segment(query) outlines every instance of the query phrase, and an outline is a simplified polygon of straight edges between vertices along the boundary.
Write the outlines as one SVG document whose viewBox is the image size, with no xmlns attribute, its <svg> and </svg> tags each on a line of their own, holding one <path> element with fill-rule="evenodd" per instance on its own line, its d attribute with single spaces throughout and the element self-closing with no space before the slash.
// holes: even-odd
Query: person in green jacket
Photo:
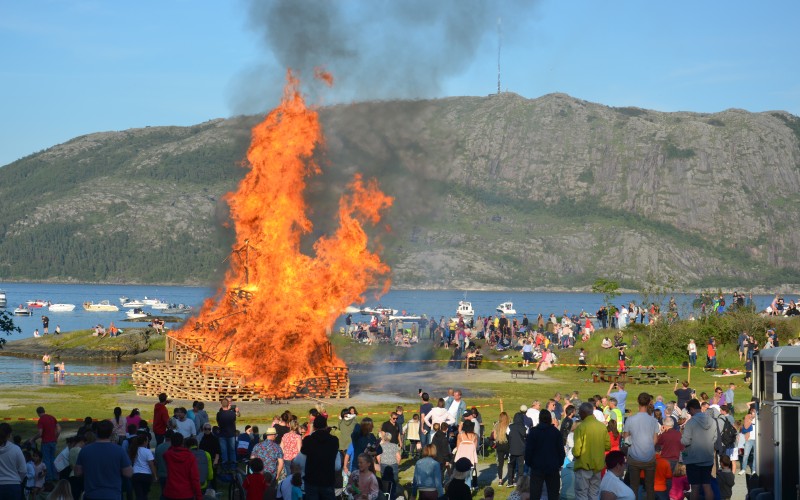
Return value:
<svg viewBox="0 0 800 500">
<path fill-rule="evenodd" d="M 605 453 L 611 448 L 609 435 L 606 426 L 595 418 L 593 414 L 594 409 L 592 403 L 582 403 L 579 409 L 581 421 L 574 432 L 574 447 L 572 451 L 574 457 L 575 493 L 576 500 L 582 500 L 595 499 L 599 497 L 599 487 L 601 480 L 601 472 L 605 466 Z"/>
<path fill-rule="evenodd" d="M 355 407 L 352 406 L 341 411 L 338 426 L 339 436 L 339 450 L 345 452 L 351 443 L 351 436 L 356 423 L 357 411 Z"/>
</svg>

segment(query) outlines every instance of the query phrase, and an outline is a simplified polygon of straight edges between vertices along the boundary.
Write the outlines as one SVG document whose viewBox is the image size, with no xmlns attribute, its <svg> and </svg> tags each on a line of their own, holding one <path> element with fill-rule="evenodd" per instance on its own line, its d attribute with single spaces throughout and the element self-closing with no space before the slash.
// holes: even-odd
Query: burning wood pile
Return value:
<svg viewBox="0 0 800 500">
<path fill-rule="evenodd" d="M 313 257 L 300 252 L 302 238 L 313 230 L 304 196 L 307 178 L 320 172 L 314 158 L 324 141 L 317 112 L 307 107 L 299 89 L 299 81 L 289 72 L 281 104 L 254 128 L 245 166 L 249 170 L 235 191 L 225 196 L 236 235 L 224 280 L 215 297 L 207 299 L 196 315 L 173 333 L 164 363 L 136 364 L 133 380 L 140 394 L 155 395 L 160 392 L 206 400 L 228 395 L 234 398 L 347 397 L 349 390 L 348 370 L 332 350 L 326 333 L 348 305 L 363 301 L 362 294 L 389 273 L 389 268 L 370 247 L 362 224 L 377 224 L 393 200 L 379 190 L 376 180 L 364 180 L 357 173 L 339 198 L 338 228 L 313 242 Z M 333 77 L 320 71 L 318 78 L 330 86 Z M 382 285 L 388 290 L 388 279 Z"/>
</svg>

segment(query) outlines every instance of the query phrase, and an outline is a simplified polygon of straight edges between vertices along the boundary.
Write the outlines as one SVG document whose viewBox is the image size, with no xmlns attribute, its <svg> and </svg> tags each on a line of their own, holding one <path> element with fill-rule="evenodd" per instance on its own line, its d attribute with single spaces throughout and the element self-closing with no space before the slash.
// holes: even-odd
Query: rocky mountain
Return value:
<svg viewBox="0 0 800 500">
<path fill-rule="evenodd" d="M 376 177 L 395 201 L 386 223 L 374 232 L 392 269 L 393 286 L 455 288 L 579 288 L 602 276 L 635 288 L 648 278 L 674 279 L 683 287 L 749 286 L 800 283 L 800 232 L 793 230 L 795 203 L 800 200 L 800 118 L 784 112 L 752 113 L 735 109 L 713 114 L 659 112 L 636 108 L 612 108 L 555 93 L 532 100 L 508 93 L 486 97 L 460 97 L 435 100 L 372 102 L 326 107 L 320 110 L 327 141 L 318 158 L 324 173 L 310 180 L 308 192 L 315 229 L 308 241 L 330 229 L 329 215 L 344 186 L 355 171 Z M 157 127 L 86 135 L 0 168 L 0 279 L 43 279 L 118 282 L 208 283 L 220 275 L 233 238 L 221 224 L 227 217 L 223 197 L 241 178 L 250 129 L 260 117 L 238 117 L 186 127 Z"/>
</svg>

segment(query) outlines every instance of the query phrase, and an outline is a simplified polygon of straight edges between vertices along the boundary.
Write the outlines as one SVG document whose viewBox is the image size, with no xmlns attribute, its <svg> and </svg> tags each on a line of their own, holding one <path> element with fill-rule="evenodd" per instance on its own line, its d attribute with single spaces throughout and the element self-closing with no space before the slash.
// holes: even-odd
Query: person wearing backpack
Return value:
<svg viewBox="0 0 800 500">
<path fill-rule="evenodd" d="M 732 409 L 730 405 L 722 405 L 720 408 L 720 414 L 717 418 L 717 426 L 719 433 L 717 442 L 715 448 L 719 456 L 725 455 L 730 457 L 734 465 L 738 456 L 738 449 L 736 445 L 738 431 L 736 430 L 734 418 L 730 413 Z M 736 472 L 734 468 L 733 472 Z"/>
</svg>

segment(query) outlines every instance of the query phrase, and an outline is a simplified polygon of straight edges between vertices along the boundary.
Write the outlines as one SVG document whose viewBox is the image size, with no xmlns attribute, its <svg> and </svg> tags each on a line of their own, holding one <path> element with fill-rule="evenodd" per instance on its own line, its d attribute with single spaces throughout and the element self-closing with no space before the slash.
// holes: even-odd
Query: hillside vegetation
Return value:
<svg viewBox="0 0 800 500">
<path fill-rule="evenodd" d="M 753 113 L 733 109 L 714 114 L 664 113 L 635 108 L 613 108 L 554 93 L 532 100 L 508 93 L 497 96 L 361 103 L 320 109 L 327 142 L 318 155 L 323 174 L 309 179 L 308 198 L 315 226 L 304 245 L 332 229 L 330 216 L 345 185 L 356 171 L 379 179 L 382 188 L 396 200 L 385 222 L 373 231 L 393 272 L 394 286 L 434 288 L 575 288 L 588 286 L 599 275 L 635 288 L 650 272 L 675 277 L 681 287 L 749 286 L 800 283 L 800 232 L 793 230 L 793 211 L 800 198 L 800 118 L 783 112 Z M 259 117 L 240 117 L 185 127 L 158 127 L 85 135 L 0 168 L 0 279 L 104 282 L 209 283 L 221 275 L 233 239 L 229 229 L 221 228 L 228 215 L 222 196 L 234 188 L 247 170 L 242 168 L 251 129 Z"/>
</svg>

